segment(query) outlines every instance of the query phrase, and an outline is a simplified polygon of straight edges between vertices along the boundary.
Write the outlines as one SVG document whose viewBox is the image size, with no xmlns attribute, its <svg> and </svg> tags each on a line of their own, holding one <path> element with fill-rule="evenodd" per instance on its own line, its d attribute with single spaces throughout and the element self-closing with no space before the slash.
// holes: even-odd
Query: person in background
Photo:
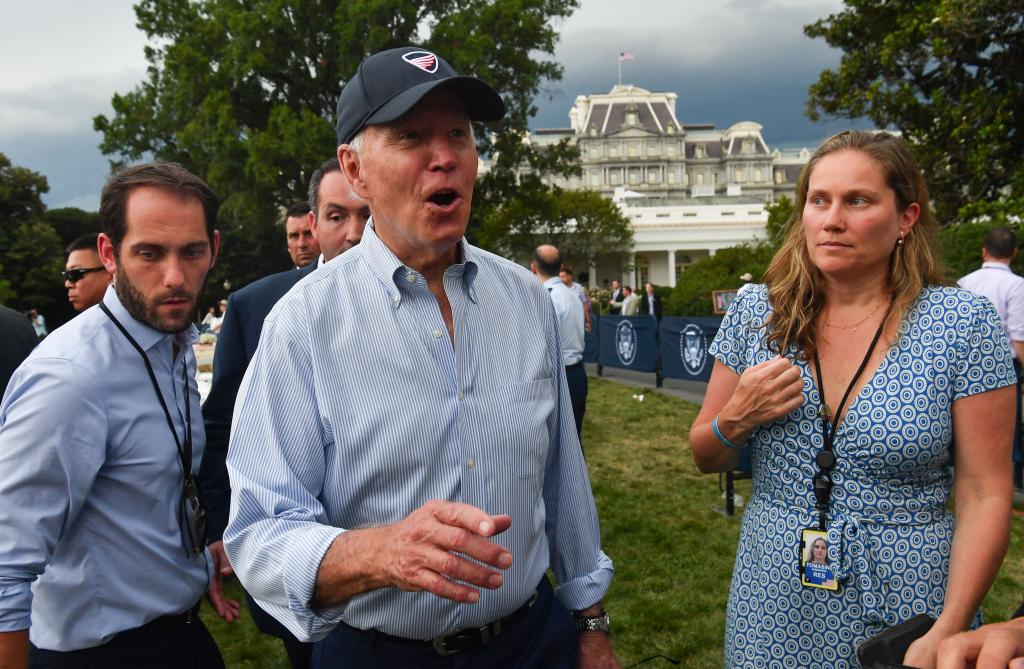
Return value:
<svg viewBox="0 0 1024 669">
<path fill-rule="evenodd" d="M 656 320 L 660 320 L 663 312 L 663 307 L 662 298 L 656 294 L 654 286 L 650 281 L 645 284 L 645 294 L 640 298 L 639 313 L 643 315 L 653 315 Z"/>
<path fill-rule="evenodd" d="M 609 299 L 610 315 L 619 315 L 621 312 L 621 303 L 624 297 L 624 293 L 620 283 L 618 280 L 612 280 L 611 285 L 611 293 Z"/>
<path fill-rule="evenodd" d="M 73 241 L 66 249 L 68 256 L 65 269 L 62 273 L 68 293 L 68 300 L 76 311 L 80 312 L 100 302 L 112 280 L 112 275 L 101 262 L 97 246 L 98 232 L 81 236 Z"/>
<path fill-rule="evenodd" d="M 35 333 L 38 339 L 44 339 L 48 333 L 46 325 L 45 318 L 41 315 L 35 307 L 29 310 L 27 316 L 31 323 Z"/>
<path fill-rule="evenodd" d="M 584 346 L 584 320 L 583 305 L 576 294 L 565 285 L 563 278 L 557 274 L 561 266 L 561 258 L 559 250 L 554 245 L 543 245 L 536 248 L 530 269 L 541 282 L 550 295 L 558 322 L 566 379 L 575 421 L 577 433 L 581 440 L 583 419 L 585 411 L 588 388 L 587 377 L 582 358 Z"/>
<path fill-rule="evenodd" d="M 559 273 L 559 277 L 563 283 L 578 297 L 583 305 L 584 315 L 584 331 L 589 333 L 592 329 L 592 303 L 588 291 L 580 284 L 574 282 L 574 277 L 572 268 L 567 266 L 563 266 Z"/>
<path fill-rule="evenodd" d="M 310 204 L 303 200 L 292 205 L 287 209 L 284 224 L 286 235 L 287 248 L 292 261 L 296 269 L 301 269 L 316 261 L 322 251 L 313 234 L 310 217 Z"/>
<path fill-rule="evenodd" d="M 860 666 L 854 649 L 860 642 L 921 612 L 937 617 L 933 628 L 910 646 L 902 665 L 934 669 L 941 641 L 980 622 L 979 604 L 993 581 L 1008 544 L 1012 488 L 1009 473 L 1015 379 L 1008 344 L 996 311 L 986 299 L 947 284 L 935 240 L 937 227 L 922 174 L 903 140 L 886 132 L 846 131 L 830 137 L 814 154 L 799 179 L 794 215 L 786 238 L 765 274 L 765 282 L 736 297 L 708 351 L 716 358 L 703 405 L 689 433 L 694 459 L 703 472 L 726 472 L 736 467 L 742 449 L 749 449 L 754 477 L 752 495 L 745 511 L 729 599 L 725 667 L 789 666 L 849 669 Z M 804 527 L 827 532 L 829 557 L 839 589 L 833 591 L 804 586 L 794 572 Z M 955 491 L 955 513 L 946 506 Z"/>
<path fill-rule="evenodd" d="M 1018 253 L 1017 239 L 1012 231 L 1004 227 L 996 227 L 986 233 L 981 251 L 983 263 L 981 268 L 961 278 L 957 283 L 960 287 L 988 298 L 996 308 L 1013 355 L 1013 365 L 1017 380 L 1017 392 L 1015 429 L 1013 443 L 1014 481 L 1017 488 L 1024 487 L 1024 479 L 1022 475 L 1021 430 L 1021 392 L 1022 370 L 1021 362 L 1024 358 L 1024 278 L 1015 274 L 1009 266 Z"/>
<path fill-rule="evenodd" d="M 311 177 L 309 192 L 311 210 L 309 214 L 312 231 L 322 251 L 319 263 L 328 262 L 357 245 L 360 241 L 370 213 L 367 201 L 355 193 L 341 170 L 336 155 L 324 161 Z"/>
<path fill-rule="evenodd" d="M 622 316 L 633 316 L 637 314 L 639 309 L 639 298 L 633 292 L 631 286 L 624 286 L 622 289 L 622 300 L 618 302 L 612 302 L 613 310 L 617 308 Z"/>
<path fill-rule="evenodd" d="M 289 270 L 261 278 L 232 294 L 218 341 L 214 359 L 211 391 L 202 409 L 207 433 L 207 454 L 200 473 L 200 481 L 209 501 L 211 542 L 219 540 L 227 523 L 230 500 L 230 484 L 225 464 L 235 402 L 242 379 L 259 343 L 265 319 L 279 299 L 298 282 L 359 243 L 369 214 L 366 201 L 354 193 L 339 166 L 337 156 L 333 156 L 312 173 L 309 187 L 311 227 L 322 251 L 321 258 L 299 271 Z M 293 669 L 304 669 L 310 666 L 313 645 L 299 640 L 261 607 L 246 592 L 246 600 L 255 625 L 261 632 L 281 639 Z"/>
<path fill-rule="evenodd" d="M 223 323 L 226 317 L 228 306 L 228 299 L 221 299 L 218 304 L 218 314 L 211 319 L 209 325 L 209 331 L 215 334 L 219 334 L 221 331 Z"/>
</svg>

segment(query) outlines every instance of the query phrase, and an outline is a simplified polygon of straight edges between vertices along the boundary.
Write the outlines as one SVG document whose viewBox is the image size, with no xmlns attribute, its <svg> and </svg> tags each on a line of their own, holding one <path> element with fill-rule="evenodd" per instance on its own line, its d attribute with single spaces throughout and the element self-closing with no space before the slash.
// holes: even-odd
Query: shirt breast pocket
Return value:
<svg viewBox="0 0 1024 669">
<path fill-rule="evenodd" d="M 555 418 L 555 403 L 554 382 L 551 377 L 526 382 L 510 384 L 499 390 L 496 410 L 495 441 L 503 452 L 501 457 L 510 457 L 511 470 L 520 478 L 534 478 L 540 476 L 544 468 L 551 437 L 550 424 Z"/>
</svg>

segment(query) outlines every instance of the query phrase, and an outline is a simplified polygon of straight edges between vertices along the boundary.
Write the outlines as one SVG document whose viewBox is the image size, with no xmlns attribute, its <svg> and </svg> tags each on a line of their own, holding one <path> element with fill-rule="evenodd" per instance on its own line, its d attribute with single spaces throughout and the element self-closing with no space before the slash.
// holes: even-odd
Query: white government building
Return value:
<svg viewBox="0 0 1024 669">
<path fill-rule="evenodd" d="M 570 128 L 538 129 L 525 140 L 542 147 L 568 138 L 579 147 L 583 172 L 581 177 L 548 179 L 566 189 L 591 189 L 615 200 L 634 227 L 633 269 L 620 277 L 623 282 L 636 288 L 649 280 L 658 285 L 675 286 L 677 275 L 692 263 L 721 249 L 765 237 L 767 214 L 763 206 L 784 194 L 792 200 L 800 170 L 810 157 L 809 149 L 789 150 L 770 149 L 761 135 L 762 126 L 753 122 L 740 122 L 722 131 L 709 124 L 682 124 L 676 116 L 676 93 L 653 92 L 631 85 L 616 85 L 608 94 L 579 95 L 569 114 Z M 577 275 L 587 271 L 589 287 L 603 287 L 622 272 L 612 264 L 588 268 L 576 267 Z"/>
</svg>

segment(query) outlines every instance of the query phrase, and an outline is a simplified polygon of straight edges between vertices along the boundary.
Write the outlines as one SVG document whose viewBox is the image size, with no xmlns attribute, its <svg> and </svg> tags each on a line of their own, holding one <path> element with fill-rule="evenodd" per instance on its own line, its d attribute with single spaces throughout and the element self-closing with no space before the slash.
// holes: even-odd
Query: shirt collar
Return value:
<svg viewBox="0 0 1024 669">
<path fill-rule="evenodd" d="M 988 261 L 982 263 L 982 268 L 988 268 L 997 269 L 1005 271 L 1012 271 L 1009 266 L 1005 263 L 1000 262 L 996 261 Z"/>
<path fill-rule="evenodd" d="M 147 351 L 165 340 L 175 340 L 181 346 L 194 344 L 199 338 L 199 332 L 193 323 L 189 324 L 188 328 L 178 333 L 163 333 L 136 319 L 130 314 L 120 301 L 112 284 L 107 288 L 102 301 L 127 331 L 143 349 Z"/>
<path fill-rule="evenodd" d="M 562 283 L 560 277 L 551 277 L 543 282 L 543 286 L 549 290 L 549 291 L 557 285 Z"/>
<path fill-rule="evenodd" d="M 418 283 L 422 283 L 424 279 L 418 272 L 404 265 L 380 239 L 376 234 L 371 216 L 364 230 L 363 236 L 358 248 L 367 258 L 370 269 L 384 286 L 394 307 L 398 308 L 402 299 L 402 293 Z M 473 287 L 478 271 L 478 263 L 476 259 L 476 251 L 463 237 L 457 244 L 456 253 L 457 259 L 462 261 L 448 267 L 445 271 L 446 276 L 455 274 L 461 277 L 464 290 L 472 301 L 476 302 L 476 294 Z"/>
</svg>

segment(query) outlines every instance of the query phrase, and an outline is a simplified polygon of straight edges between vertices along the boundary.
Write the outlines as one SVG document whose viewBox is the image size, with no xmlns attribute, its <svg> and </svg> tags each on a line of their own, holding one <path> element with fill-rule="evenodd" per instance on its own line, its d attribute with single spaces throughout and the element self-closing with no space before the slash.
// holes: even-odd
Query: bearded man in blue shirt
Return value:
<svg viewBox="0 0 1024 669">
<path fill-rule="evenodd" d="M 221 568 L 206 549 L 203 509 L 195 478 L 205 445 L 192 343 L 199 338 L 191 318 L 218 249 L 217 198 L 204 182 L 173 162 L 133 166 L 111 177 L 101 195 L 99 259 L 115 279 L 100 302 L 48 336 L 13 375 L 0 407 L 0 666 L 38 669 L 166 667 L 200 669 L 224 667 L 218 648 L 196 614 L 201 596 L 208 588 L 216 611 L 229 621 L 237 617 L 238 603 L 224 599 L 219 587 Z"/>
<path fill-rule="evenodd" d="M 556 319 L 549 295 L 525 268 L 467 244 L 465 237 L 478 161 L 470 120 L 495 121 L 505 114 L 501 96 L 479 79 L 458 76 L 444 60 L 416 46 L 370 55 L 344 88 L 338 103 L 339 160 L 355 192 L 368 201 L 372 216 L 359 245 L 297 284 L 267 316 L 259 347 L 240 389 L 228 457 L 233 502 L 224 544 L 237 574 L 257 601 L 300 639 L 321 640 L 314 652 L 313 667 L 534 667 L 538 668 L 617 667 L 601 602 L 612 577 L 612 563 L 601 550 L 597 517 L 570 405 Z M 544 575 L 550 566 L 559 584 L 555 591 Z"/>
</svg>

